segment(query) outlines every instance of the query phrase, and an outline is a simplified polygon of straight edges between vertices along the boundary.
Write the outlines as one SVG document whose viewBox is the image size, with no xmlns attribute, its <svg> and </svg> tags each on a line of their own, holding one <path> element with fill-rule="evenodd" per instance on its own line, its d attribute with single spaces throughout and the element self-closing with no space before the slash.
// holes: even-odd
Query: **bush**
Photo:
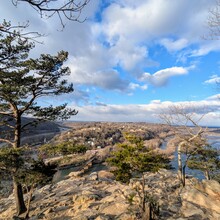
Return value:
<svg viewBox="0 0 220 220">
<path fill-rule="evenodd" d="M 78 145 L 73 142 L 67 141 L 56 145 L 50 144 L 43 145 L 40 149 L 40 154 L 43 155 L 45 155 L 44 154 L 53 156 L 58 155 L 65 155 L 79 153 L 85 153 L 88 149 L 89 148 L 84 145 Z"/>
</svg>

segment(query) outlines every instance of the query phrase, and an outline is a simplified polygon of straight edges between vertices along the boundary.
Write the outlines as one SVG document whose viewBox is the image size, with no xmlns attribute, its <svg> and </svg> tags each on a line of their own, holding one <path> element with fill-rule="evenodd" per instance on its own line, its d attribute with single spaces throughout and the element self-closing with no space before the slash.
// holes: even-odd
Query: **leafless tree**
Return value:
<svg viewBox="0 0 220 220">
<path fill-rule="evenodd" d="M 209 15 L 207 20 L 207 24 L 209 31 L 209 33 L 206 37 L 205 35 L 205 39 L 218 40 L 220 39 L 220 0 L 216 0 L 216 6 L 210 9 L 209 10 Z"/>
<path fill-rule="evenodd" d="M 195 109 L 191 108 L 191 109 L 184 107 L 184 105 L 174 105 L 170 107 L 168 111 L 159 115 L 160 118 L 168 124 L 170 125 L 174 125 L 178 126 L 176 130 L 176 134 L 175 134 L 179 141 L 178 140 L 179 143 L 177 147 L 178 159 L 178 177 L 183 187 L 184 185 L 185 187 L 185 181 L 186 175 L 185 171 L 187 166 L 187 163 L 190 158 L 198 149 L 198 147 L 204 146 L 207 145 L 206 140 L 203 136 L 203 135 L 206 130 L 207 129 L 205 129 L 199 125 L 199 123 L 204 116 L 205 114 L 196 119 L 195 114 L 196 114 Z"/>
<path fill-rule="evenodd" d="M 28 4 L 39 13 L 42 18 L 50 18 L 54 16 L 58 16 L 59 19 L 62 26 L 63 27 L 65 27 L 65 22 L 64 22 L 66 19 L 72 21 L 82 22 L 86 19 L 81 20 L 80 16 L 84 7 L 88 4 L 90 0 L 11 0 L 14 5 L 17 6 L 21 3 L 26 3 Z"/>
</svg>

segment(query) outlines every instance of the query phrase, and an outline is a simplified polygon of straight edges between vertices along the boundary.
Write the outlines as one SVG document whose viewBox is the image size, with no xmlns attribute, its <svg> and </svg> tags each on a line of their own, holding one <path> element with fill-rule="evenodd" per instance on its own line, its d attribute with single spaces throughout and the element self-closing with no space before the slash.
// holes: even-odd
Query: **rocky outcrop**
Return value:
<svg viewBox="0 0 220 220">
<path fill-rule="evenodd" d="M 187 186 L 183 191 L 181 195 L 182 201 L 182 212 L 185 217 L 192 217 L 196 215 L 198 220 L 199 219 L 206 219 L 204 218 L 211 219 L 220 219 L 220 184 L 217 182 L 213 180 L 204 180 L 201 182 L 196 182 L 193 187 Z"/>
<path fill-rule="evenodd" d="M 136 220 L 140 219 L 140 215 L 142 196 L 141 194 L 143 179 L 132 179 L 129 185 L 122 184 L 114 180 L 114 176 L 108 171 L 101 170 L 96 172 L 90 173 L 83 176 L 77 176 L 72 175 L 67 179 L 51 185 L 47 185 L 42 188 L 35 191 L 33 200 L 31 204 L 30 220 L 41 219 L 47 220 L 51 219 L 62 220 L 115 220 Z M 148 201 L 154 201 L 159 207 L 160 213 L 158 219 L 163 220 L 185 220 L 190 219 L 195 220 L 219 219 L 219 199 L 220 185 L 214 181 L 204 181 L 200 182 L 193 178 L 188 178 L 184 189 L 180 187 L 180 184 L 175 173 L 170 171 L 162 170 L 156 173 L 144 173 L 144 187 Z M 0 200 L 0 219 L 5 220 L 12 219 L 13 213 L 15 213 L 15 205 L 13 199 L 13 194 L 6 199 Z"/>
</svg>

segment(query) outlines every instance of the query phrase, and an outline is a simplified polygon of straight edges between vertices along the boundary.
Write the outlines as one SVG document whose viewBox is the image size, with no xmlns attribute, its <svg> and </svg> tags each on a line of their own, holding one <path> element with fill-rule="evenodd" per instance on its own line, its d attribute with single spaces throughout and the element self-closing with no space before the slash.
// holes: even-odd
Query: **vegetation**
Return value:
<svg viewBox="0 0 220 220">
<path fill-rule="evenodd" d="M 70 71 L 68 67 L 63 67 L 63 63 L 67 60 L 68 53 L 64 51 L 59 52 L 55 57 L 48 54 L 42 54 L 39 58 L 35 59 L 28 58 L 30 50 L 34 48 L 34 44 L 26 39 L 22 39 L 19 34 L 19 30 L 12 33 L 8 33 L 0 32 L 0 125 L 8 128 L 8 130 L 3 133 L 0 142 L 6 142 L 8 148 L 13 148 L 16 152 L 21 146 L 21 135 L 27 126 L 39 124 L 39 122 L 48 120 L 50 121 L 67 119 L 78 112 L 73 109 L 68 109 L 67 104 L 63 104 L 55 106 L 50 105 L 41 107 L 38 103 L 44 96 L 57 96 L 73 92 L 73 85 L 67 83 L 67 80 L 62 80 L 63 77 L 68 75 Z M 18 215 L 26 211 L 26 208 L 24 203 L 22 187 L 15 177 L 20 168 L 20 158 L 19 154 L 12 154 L 13 160 L 13 167 L 10 169 L 14 184 L 14 191 L 17 210 Z M 35 119 L 25 124 L 21 124 L 22 117 L 30 115 Z M 10 23 L 4 22 L 4 27 L 10 27 Z"/>
<path fill-rule="evenodd" d="M 220 177 L 220 152 L 216 149 L 209 145 L 208 145 L 204 147 L 199 147 L 189 160 L 188 163 L 188 167 L 192 169 L 194 169 L 201 170 L 204 174 L 204 175 L 208 180 L 213 179 L 220 181 L 220 179 L 217 178 Z"/>
<path fill-rule="evenodd" d="M 160 154 L 155 151 L 145 147 L 141 139 L 134 136 L 126 136 L 127 142 L 122 143 L 117 145 L 117 150 L 113 152 L 109 159 L 107 160 L 110 165 L 114 167 L 113 172 L 117 180 L 127 183 L 131 178 L 144 172 L 149 171 L 155 172 L 162 168 L 170 169 L 171 167 L 170 163 L 170 159 L 164 155 Z"/>
<path fill-rule="evenodd" d="M 141 138 L 131 135 L 125 135 L 126 142 L 119 144 L 117 150 L 112 153 L 111 157 L 107 160 L 114 168 L 113 172 L 117 180 L 122 181 L 120 182 L 128 183 L 131 178 L 137 176 L 142 176 L 142 180 L 139 188 L 135 189 L 140 199 L 139 210 L 140 208 L 140 214 L 143 219 L 154 219 L 153 217 L 159 215 L 159 207 L 156 201 L 149 194 L 145 192 L 145 181 L 144 177 L 143 172 L 148 171 L 155 172 L 162 168 L 170 169 L 171 167 L 170 163 L 170 159 L 164 155 L 158 153 L 150 148 L 145 147 Z M 129 201 L 132 202 L 132 197 L 131 197 Z"/>
<path fill-rule="evenodd" d="M 16 181 L 20 183 L 26 190 L 28 194 L 27 206 L 27 210 L 25 214 L 25 218 L 28 218 L 29 213 L 30 209 L 30 206 L 34 191 L 38 186 L 42 186 L 45 185 L 52 180 L 54 173 L 55 175 L 56 170 L 56 166 L 54 165 L 45 165 L 43 161 L 41 160 L 30 160 L 27 166 L 27 159 L 26 162 L 26 166 L 22 167 L 20 167 L 19 172 L 16 173 Z"/>
<path fill-rule="evenodd" d="M 28 196 L 26 216 L 27 218 L 30 208 L 30 204 L 33 193 L 35 188 L 40 185 L 40 186 L 44 185 L 49 182 L 56 171 L 55 166 L 45 165 L 43 161 L 41 160 L 37 160 L 37 161 L 32 159 L 26 155 L 27 147 L 21 147 L 16 149 L 12 148 L 4 147 L 0 149 L 0 171 L 6 171 L 1 174 L 8 173 L 12 173 L 16 170 L 17 172 L 12 176 L 16 183 L 21 185 L 21 186 L 25 187 L 26 192 L 28 192 L 29 196 Z M 19 165 L 19 169 L 17 168 Z"/>
<path fill-rule="evenodd" d="M 84 153 L 89 149 L 84 145 L 79 145 L 72 141 L 66 141 L 55 145 L 53 144 L 47 144 L 40 147 L 40 154 L 43 155 L 48 155 L 52 156 L 59 155 L 65 155 L 79 153 Z"/>
</svg>

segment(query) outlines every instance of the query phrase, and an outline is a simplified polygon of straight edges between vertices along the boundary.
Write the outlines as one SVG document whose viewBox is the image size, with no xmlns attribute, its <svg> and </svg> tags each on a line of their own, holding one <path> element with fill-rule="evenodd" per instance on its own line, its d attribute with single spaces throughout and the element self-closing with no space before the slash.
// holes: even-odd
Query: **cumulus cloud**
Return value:
<svg viewBox="0 0 220 220">
<path fill-rule="evenodd" d="M 143 65 L 143 63 L 146 59 L 148 56 L 148 52 L 146 47 L 144 46 L 137 46 L 132 44 L 130 40 L 125 38 L 121 37 L 119 41 L 115 45 L 110 48 L 110 54 L 114 59 L 114 61 L 116 65 L 118 64 L 124 69 L 127 71 L 132 71 L 137 65 Z"/>
<path fill-rule="evenodd" d="M 216 84 L 220 83 L 220 77 L 217 75 L 212 75 L 209 80 L 207 80 L 203 83 L 208 84 Z"/>
<path fill-rule="evenodd" d="M 107 70 L 95 72 L 87 72 L 80 69 L 77 70 L 74 71 L 73 70 L 69 80 L 69 81 L 74 82 L 72 83 L 77 84 L 81 85 L 81 84 L 89 86 L 95 86 L 104 89 L 109 90 L 126 91 L 129 85 L 128 81 L 126 80 L 121 79 L 119 73 L 115 70 Z"/>
<path fill-rule="evenodd" d="M 209 2 L 203 1 L 202 3 L 198 0 L 191 2 L 183 0 L 174 1 L 172 0 L 160 0 L 136 1 L 124 0 L 115 2 L 109 5 L 103 13 L 102 29 L 108 38 L 110 42 L 112 42 L 122 36 L 127 37 L 133 41 L 137 41 L 150 39 L 153 37 L 161 37 L 168 34 L 173 33 L 178 36 L 184 33 L 189 38 L 196 37 L 198 41 L 198 34 L 200 33 L 204 34 L 205 27 L 204 26 L 204 22 L 207 18 L 208 12 L 207 8 L 211 7 L 216 4 L 214 0 Z"/>
<path fill-rule="evenodd" d="M 106 72 L 112 72 L 113 76 L 110 81 L 115 83 L 116 75 L 114 72 L 115 67 L 120 67 L 126 76 L 130 75 L 137 79 L 147 66 L 159 64 L 150 57 L 148 46 L 155 39 L 161 44 L 166 47 L 168 51 L 173 52 L 184 49 L 191 44 L 197 42 L 202 43 L 198 38 L 204 30 L 204 22 L 208 12 L 207 8 L 211 7 L 216 2 L 204 1 L 196 0 L 193 2 L 182 0 L 175 1 L 171 0 L 149 0 L 145 1 L 139 0 L 135 1 L 127 0 L 111 1 L 104 9 L 99 16 L 101 16 L 100 20 L 93 20 L 99 7 L 100 1 L 94 0 L 94 3 L 88 5 L 83 12 L 83 17 L 88 17 L 88 21 L 81 24 L 77 23 L 67 23 L 65 32 L 56 32 L 59 27 L 59 20 L 54 19 L 43 20 L 26 5 L 21 3 L 16 10 L 10 2 L 3 4 L 3 16 L 8 17 L 8 11 L 17 10 L 18 13 L 10 13 L 13 20 L 27 20 L 28 17 L 31 22 L 31 25 L 35 25 L 41 33 L 50 34 L 42 40 L 46 43 L 37 48 L 38 52 L 53 54 L 62 49 L 69 51 L 70 55 L 72 74 L 71 78 L 73 82 L 83 83 L 101 87 L 105 89 L 113 89 L 124 90 L 127 84 L 119 76 L 115 88 L 104 82 L 99 80 L 95 84 L 93 80 L 101 77 L 101 75 L 106 76 Z M 200 54 L 204 54 L 203 50 L 208 51 L 216 49 L 216 43 L 210 43 L 205 42 L 207 49 L 200 47 L 192 51 L 191 56 L 196 56 Z M 152 82 L 158 83 L 159 80 L 154 75 Z M 166 36 L 170 34 L 174 35 L 174 39 Z M 166 83 L 165 79 L 158 84 Z M 76 71 L 81 75 L 76 77 Z M 28 12 L 23 14 L 22 9 Z M 91 83 L 87 81 L 92 78 Z M 210 44 L 214 45 L 210 49 Z M 84 79 L 83 78 L 82 74 L 85 74 Z"/>
<path fill-rule="evenodd" d="M 188 73 L 188 69 L 183 67 L 170 67 L 172 68 L 168 68 L 160 70 L 155 73 L 151 75 L 150 73 L 144 73 L 140 78 L 141 81 L 146 81 L 154 85 L 155 86 L 162 87 L 160 86 L 165 86 L 168 82 L 171 77 L 181 75 L 186 75 Z"/>
</svg>

